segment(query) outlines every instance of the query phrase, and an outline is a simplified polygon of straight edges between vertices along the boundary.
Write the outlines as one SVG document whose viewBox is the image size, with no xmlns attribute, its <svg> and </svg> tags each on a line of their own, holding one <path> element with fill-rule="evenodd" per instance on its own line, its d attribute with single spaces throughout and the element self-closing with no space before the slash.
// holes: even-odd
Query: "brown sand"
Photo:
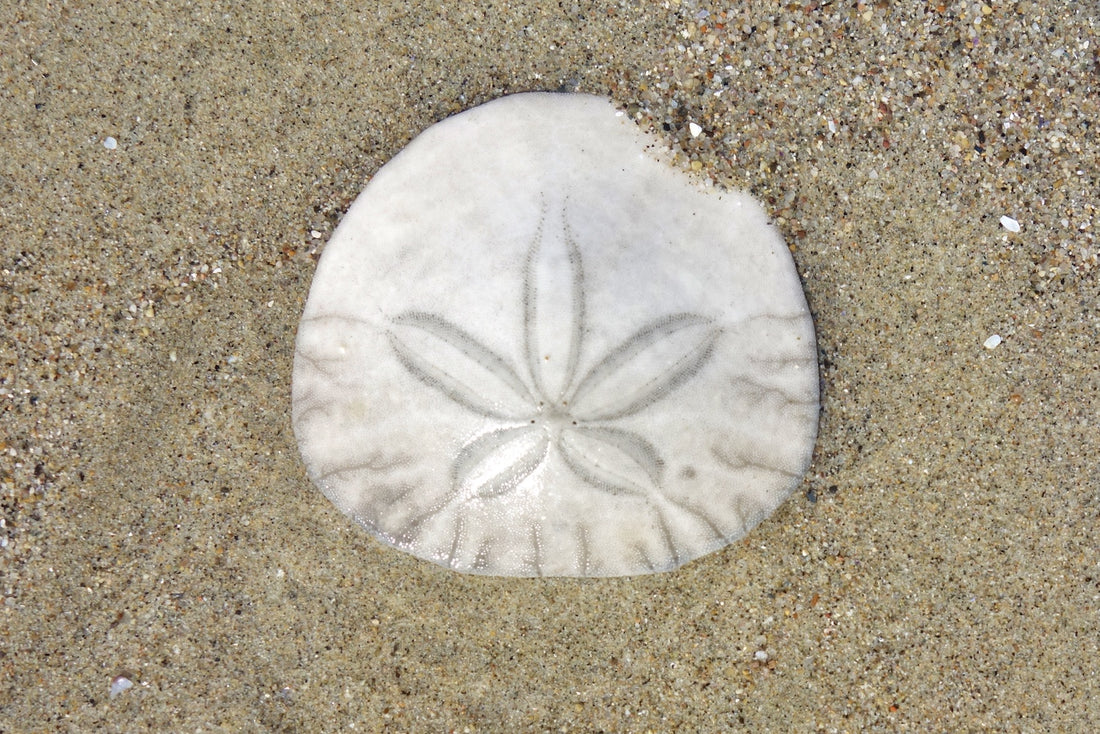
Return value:
<svg viewBox="0 0 1100 734">
<path fill-rule="evenodd" d="M 0 296 L 4 330 L 0 352 L 0 731 L 977 731 L 1084 731 L 1100 720 L 1100 354 L 1100 292 L 1096 214 L 1100 127 L 1100 23 L 1094 3 L 747 2 L 728 12 L 702 2 L 318 3 L 27 2 L 0 8 Z M 384 547 L 353 526 L 305 479 L 288 418 L 293 337 L 318 254 L 343 211 L 376 169 L 431 122 L 508 92 L 558 88 L 609 95 L 683 149 L 681 164 L 762 198 L 792 246 L 818 326 L 824 395 L 818 452 L 802 489 L 745 540 L 671 574 L 615 580 L 521 580 L 459 576 Z M 111 699 L 110 684 L 121 674 L 134 685 Z M 1002 214 L 1020 221 L 1019 234 L 1000 225 Z"/>
</svg>

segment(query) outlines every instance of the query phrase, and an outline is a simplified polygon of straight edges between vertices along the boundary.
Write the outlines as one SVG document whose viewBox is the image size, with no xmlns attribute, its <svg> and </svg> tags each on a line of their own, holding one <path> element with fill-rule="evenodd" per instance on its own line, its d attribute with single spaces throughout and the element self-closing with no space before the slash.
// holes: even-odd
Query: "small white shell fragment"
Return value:
<svg viewBox="0 0 1100 734">
<path fill-rule="evenodd" d="M 1001 225 L 1007 230 L 1014 233 L 1020 232 L 1020 225 L 1018 221 L 1011 217 L 1004 215 L 1002 215 L 999 220 Z"/>
<path fill-rule="evenodd" d="M 117 696 L 133 687 L 132 681 L 128 678 L 122 675 L 117 675 L 111 681 L 109 691 L 109 696 L 112 700 Z"/>
<path fill-rule="evenodd" d="M 113 137 L 107 136 L 103 141 L 103 146 L 108 150 L 115 150 L 118 145 L 117 140 Z"/>
<path fill-rule="evenodd" d="M 694 137 L 698 137 L 702 132 L 702 127 L 694 122 L 689 122 L 689 130 L 693 138 Z"/>
<path fill-rule="evenodd" d="M 1001 344 L 1003 340 L 1001 336 L 997 334 L 993 334 L 986 339 L 983 343 L 983 346 L 987 349 L 991 350 L 994 349 Z"/>
</svg>

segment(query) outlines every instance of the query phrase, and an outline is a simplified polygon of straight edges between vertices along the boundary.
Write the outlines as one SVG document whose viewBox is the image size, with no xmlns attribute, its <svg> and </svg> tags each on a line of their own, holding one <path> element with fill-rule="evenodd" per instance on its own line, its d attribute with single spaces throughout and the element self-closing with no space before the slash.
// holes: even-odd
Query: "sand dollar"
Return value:
<svg viewBox="0 0 1100 734">
<path fill-rule="evenodd" d="M 818 418 L 818 377 L 812 320 L 789 251 L 759 205 L 747 194 L 702 187 L 661 159 L 661 147 L 602 97 L 532 93 L 506 97 L 444 120 L 425 131 L 376 174 L 350 208 L 322 254 L 299 328 L 293 375 L 293 425 L 309 475 L 330 500 L 387 544 L 458 571 L 502 575 L 614 576 L 669 570 L 734 541 L 766 517 L 797 487 L 810 460 Z"/>
</svg>

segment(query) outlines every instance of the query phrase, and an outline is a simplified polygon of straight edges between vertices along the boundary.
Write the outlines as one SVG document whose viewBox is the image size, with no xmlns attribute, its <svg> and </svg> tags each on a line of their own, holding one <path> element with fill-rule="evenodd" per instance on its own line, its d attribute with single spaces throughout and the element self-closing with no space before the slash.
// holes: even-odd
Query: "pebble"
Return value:
<svg viewBox="0 0 1100 734">
<path fill-rule="evenodd" d="M 133 687 L 132 681 L 128 678 L 122 675 L 117 675 L 111 681 L 109 691 L 109 696 L 112 700 L 117 696 Z"/>
<path fill-rule="evenodd" d="M 1018 221 L 1013 218 L 1004 215 L 1000 217 L 1000 224 L 1007 230 L 1014 233 L 1020 232 L 1020 225 Z"/>
<path fill-rule="evenodd" d="M 991 350 L 994 349 L 1001 344 L 1003 340 L 1001 336 L 997 334 L 993 334 L 986 339 L 983 343 L 983 346 L 987 349 Z"/>
<path fill-rule="evenodd" d="M 116 139 L 112 137 L 108 136 L 103 141 L 103 146 L 108 150 L 114 150 L 117 148 L 118 144 Z"/>
<path fill-rule="evenodd" d="M 702 127 L 694 122 L 689 122 L 689 130 L 693 138 L 694 137 L 698 137 L 702 132 Z"/>
</svg>

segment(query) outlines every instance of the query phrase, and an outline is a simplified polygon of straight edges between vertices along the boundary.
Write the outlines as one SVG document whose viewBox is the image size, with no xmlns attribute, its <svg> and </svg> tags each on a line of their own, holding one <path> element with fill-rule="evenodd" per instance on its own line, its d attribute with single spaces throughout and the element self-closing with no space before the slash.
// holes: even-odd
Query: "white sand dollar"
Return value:
<svg viewBox="0 0 1100 734">
<path fill-rule="evenodd" d="M 601 97 L 536 93 L 502 98 L 433 125 L 379 171 L 344 217 L 320 259 L 298 333 L 293 378 L 293 424 L 309 474 L 329 499 L 385 543 L 459 571 L 501 575 L 614 576 L 666 571 L 734 541 L 766 517 L 797 487 L 810 460 L 818 419 L 818 377 L 812 321 L 789 252 L 757 203 L 745 194 L 704 189 L 658 158 L 659 146 Z"/>
</svg>

